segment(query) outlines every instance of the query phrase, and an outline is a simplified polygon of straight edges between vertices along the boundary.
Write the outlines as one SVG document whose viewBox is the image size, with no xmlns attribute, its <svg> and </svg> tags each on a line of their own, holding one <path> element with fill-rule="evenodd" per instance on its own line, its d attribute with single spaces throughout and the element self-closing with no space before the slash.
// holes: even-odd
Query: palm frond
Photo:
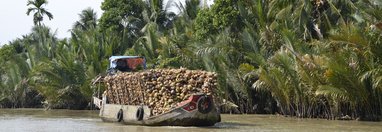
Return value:
<svg viewBox="0 0 382 132">
<path fill-rule="evenodd" d="M 331 97 L 335 99 L 340 99 L 344 101 L 350 101 L 350 98 L 348 93 L 347 95 L 347 91 L 343 89 L 335 87 L 328 85 L 322 85 L 320 86 L 319 86 L 315 93 L 318 97 L 318 95 L 322 95 L 327 97 Z"/>
</svg>

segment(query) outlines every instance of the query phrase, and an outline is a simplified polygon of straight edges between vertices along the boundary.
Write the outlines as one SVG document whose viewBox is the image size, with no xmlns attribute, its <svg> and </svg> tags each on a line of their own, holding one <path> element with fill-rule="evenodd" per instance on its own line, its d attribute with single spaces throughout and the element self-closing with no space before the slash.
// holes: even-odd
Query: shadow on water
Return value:
<svg viewBox="0 0 382 132">
<path fill-rule="evenodd" d="M 239 123 L 235 122 L 222 122 L 218 123 L 213 126 L 206 127 L 202 127 L 200 128 L 213 129 L 237 129 L 243 127 L 247 127 L 251 126 L 252 127 L 257 125 L 253 124 Z"/>
<path fill-rule="evenodd" d="M 232 122 L 222 122 L 218 123 L 213 126 L 204 127 L 186 126 L 150 126 L 130 125 L 125 125 L 117 123 L 103 122 L 99 122 L 97 123 L 97 127 L 102 129 L 103 128 L 108 128 L 102 130 L 113 131 L 119 131 L 140 132 L 215 132 L 240 131 L 246 131 L 251 129 L 247 129 L 247 128 L 251 128 L 256 126 L 258 125 L 251 124 Z"/>
</svg>

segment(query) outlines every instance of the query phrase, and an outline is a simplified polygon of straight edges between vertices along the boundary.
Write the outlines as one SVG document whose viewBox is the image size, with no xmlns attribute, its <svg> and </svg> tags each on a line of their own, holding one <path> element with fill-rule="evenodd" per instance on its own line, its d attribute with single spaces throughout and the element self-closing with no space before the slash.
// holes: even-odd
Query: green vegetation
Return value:
<svg viewBox="0 0 382 132">
<path fill-rule="evenodd" d="M 35 25 L 37 25 L 41 26 L 41 23 L 43 20 L 44 15 L 48 16 L 49 20 L 53 19 L 53 15 L 43 7 L 42 6 L 47 4 L 49 2 L 46 0 L 28 0 L 27 5 L 28 6 L 33 6 L 29 8 L 28 7 L 27 13 L 25 14 L 30 15 L 31 12 L 35 12 L 33 16 L 33 21 Z"/>
<path fill-rule="evenodd" d="M 30 34 L 21 37 L 0 48 L 0 74 L 0 107 L 37 107 L 83 109 L 87 106 L 95 90 L 89 85 L 92 78 L 107 69 L 107 58 L 113 55 L 141 55 L 146 57 L 149 67 L 161 68 L 176 67 L 185 67 L 191 69 L 200 69 L 217 72 L 219 76 L 219 93 L 221 100 L 225 99 L 238 105 L 236 112 L 245 113 L 276 113 L 299 117 L 322 118 L 335 119 L 346 115 L 363 120 L 379 120 L 382 114 L 382 3 L 377 0 L 355 0 L 351 1 L 335 0 L 314 0 L 292 1 L 268 0 L 218 0 L 210 7 L 200 4 L 200 0 L 187 0 L 185 5 L 170 3 L 162 4 L 163 0 L 133 0 L 129 1 L 117 0 L 105 0 L 101 7 L 105 11 L 99 21 L 93 9 L 85 9 L 80 15 L 80 19 L 73 26 L 71 38 L 57 39 L 50 29 L 42 24 L 42 16 L 46 14 L 51 19 L 52 15 L 41 7 L 46 1 L 35 0 L 27 3 L 34 6 L 27 12 L 35 11 L 34 26 Z M 179 15 L 169 12 L 170 7 L 180 9 Z M 232 110 L 222 106 L 223 113 Z"/>
</svg>

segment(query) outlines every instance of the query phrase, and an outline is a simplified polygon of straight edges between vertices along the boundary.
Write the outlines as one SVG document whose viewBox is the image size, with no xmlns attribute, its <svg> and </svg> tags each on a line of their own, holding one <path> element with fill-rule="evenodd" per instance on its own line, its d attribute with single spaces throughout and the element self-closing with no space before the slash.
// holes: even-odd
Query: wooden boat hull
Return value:
<svg viewBox="0 0 382 132">
<path fill-rule="evenodd" d="M 115 104 L 107 104 L 101 105 L 100 116 L 104 122 L 118 122 L 129 125 L 136 125 L 159 126 L 211 126 L 220 121 L 220 114 L 216 108 L 212 100 L 212 96 L 200 95 L 193 95 L 187 100 L 177 105 L 179 106 L 173 109 L 168 112 L 155 116 L 151 116 L 150 108 L 146 106 L 121 105 Z"/>
</svg>

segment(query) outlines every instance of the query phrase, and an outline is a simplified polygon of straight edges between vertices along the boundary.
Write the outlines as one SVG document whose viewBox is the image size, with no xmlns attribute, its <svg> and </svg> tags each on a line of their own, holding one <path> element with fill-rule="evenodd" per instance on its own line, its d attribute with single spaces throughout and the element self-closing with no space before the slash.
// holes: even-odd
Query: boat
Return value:
<svg viewBox="0 0 382 132">
<path fill-rule="evenodd" d="M 115 122 L 130 125 L 158 126 L 212 126 L 217 123 L 221 121 L 220 113 L 217 108 L 213 100 L 213 96 L 202 93 L 193 94 L 185 100 L 179 103 L 175 107 L 168 111 L 157 115 L 153 115 L 151 110 L 149 106 L 145 105 L 131 105 L 113 104 L 109 103 L 107 96 L 103 93 L 102 98 L 98 97 L 93 97 L 93 101 L 94 105 L 100 109 L 99 115 L 104 122 Z M 129 70 L 134 70 L 138 65 L 142 65 L 146 69 L 146 62 L 144 57 L 134 56 L 113 56 L 109 59 L 110 61 L 109 74 L 115 74 L 116 70 L 124 69 L 125 72 L 132 72 Z M 94 86 L 97 83 L 102 83 L 102 76 L 98 76 L 93 82 Z M 122 60 L 129 63 L 127 64 L 117 63 Z M 128 68 L 119 66 L 120 64 Z"/>
</svg>

